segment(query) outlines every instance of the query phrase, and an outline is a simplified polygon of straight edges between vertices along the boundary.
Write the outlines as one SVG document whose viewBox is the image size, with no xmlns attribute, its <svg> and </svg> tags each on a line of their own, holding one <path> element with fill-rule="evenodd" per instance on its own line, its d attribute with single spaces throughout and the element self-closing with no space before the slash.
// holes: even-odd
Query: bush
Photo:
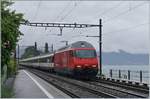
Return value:
<svg viewBox="0 0 150 99">
<path fill-rule="evenodd" d="M 3 70 L 3 66 L 9 66 L 8 68 L 8 74 L 9 73 L 13 72 L 9 69 L 10 68 L 12 68 L 13 71 L 13 68 L 14 67 L 11 67 L 15 65 L 9 65 L 10 64 L 13 62 L 9 63 L 11 58 L 11 54 L 15 52 L 16 46 L 20 36 L 23 35 L 19 30 L 20 24 L 25 21 L 23 18 L 23 14 L 21 13 L 16 13 L 15 11 L 11 11 L 9 8 L 9 6 L 13 3 L 9 1 L 11 0 L 2 0 L 1 3 L 1 33 L 2 37 L 1 44 L 1 70 Z M 3 74 L 3 71 L 2 72 Z"/>
<path fill-rule="evenodd" d="M 14 59 L 11 59 L 8 64 L 8 68 L 7 71 L 8 69 L 7 73 L 8 77 L 12 75 L 16 74 L 16 61 L 15 63 Z"/>
<path fill-rule="evenodd" d="M 5 86 L 6 85 L 1 85 L 1 98 L 12 98 L 14 94 L 12 89 Z"/>
</svg>

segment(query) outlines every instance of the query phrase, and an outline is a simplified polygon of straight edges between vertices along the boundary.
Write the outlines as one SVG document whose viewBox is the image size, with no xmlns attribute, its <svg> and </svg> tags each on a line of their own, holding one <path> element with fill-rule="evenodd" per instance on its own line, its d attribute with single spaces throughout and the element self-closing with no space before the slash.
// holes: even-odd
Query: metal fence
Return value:
<svg viewBox="0 0 150 99">
<path fill-rule="evenodd" d="M 138 71 L 124 70 L 116 70 L 110 69 L 109 73 L 109 77 L 111 78 L 120 79 L 126 80 L 139 82 L 144 83 L 149 83 L 149 72 L 147 71 Z"/>
</svg>

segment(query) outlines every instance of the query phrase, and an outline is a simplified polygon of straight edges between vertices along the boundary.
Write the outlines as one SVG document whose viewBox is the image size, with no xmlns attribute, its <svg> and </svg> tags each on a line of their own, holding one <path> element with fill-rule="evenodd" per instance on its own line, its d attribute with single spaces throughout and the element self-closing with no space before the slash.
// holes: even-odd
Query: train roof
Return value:
<svg viewBox="0 0 150 99">
<path fill-rule="evenodd" d="M 20 60 L 20 62 L 33 60 L 38 59 L 44 58 L 48 57 L 53 56 L 56 51 L 56 54 L 58 50 L 59 51 L 65 50 L 71 48 L 94 48 L 93 45 L 85 41 L 78 41 L 76 42 L 71 44 L 67 46 L 65 46 L 61 48 L 54 52 L 54 53 L 50 53 L 45 55 L 37 56 L 33 57 Z"/>
<path fill-rule="evenodd" d="M 33 60 L 44 58 L 46 58 L 54 55 L 54 53 L 51 53 L 49 54 L 38 56 L 33 57 L 20 60 L 20 62 Z"/>
<path fill-rule="evenodd" d="M 76 42 L 71 44 L 67 46 L 65 46 L 57 50 L 58 51 L 59 51 L 71 48 L 94 48 L 93 45 L 85 41 L 78 41 Z"/>
</svg>

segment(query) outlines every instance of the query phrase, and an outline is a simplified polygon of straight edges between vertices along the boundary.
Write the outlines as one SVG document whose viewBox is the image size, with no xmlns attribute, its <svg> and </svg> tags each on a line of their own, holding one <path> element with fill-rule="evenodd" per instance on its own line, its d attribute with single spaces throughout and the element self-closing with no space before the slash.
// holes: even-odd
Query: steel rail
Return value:
<svg viewBox="0 0 150 99">
<path fill-rule="evenodd" d="M 148 87 L 140 86 L 136 86 L 132 84 L 125 83 L 119 82 L 115 82 L 102 79 L 95 79 L 97 80 L 93 80 L 97 82 L 106 84 L 115 86 L 120 87 L 127 89 L 129 89 L 137 92 L 146 93 L 146 94 L 149 93 L 149 88 Z"/>
<path fill-rule="evenodd" d="M 51 82 L 53 81 L 49 81 L 51 80 L 47 78 L 42 76 L 41 74 L 37 74 L 37 72 L 29 70 L 31 72 L 39 77 L 44 80 L 56 87 L 58 89 L 62 91 L 68 95 L 73 98 L 80 98 L 80 97 L 76 95 L 65 89 L 61 87 L 54 83 Z"/>
<path fill-rule="evenodd" d="M 90 84 L 92 84 L 96 86 L 106 88 L 104 89 L 112 90 L 112 94 L 115 95 L 117 93 L 121 93 L 119 95 L 123 94 L 122 95 L 122 97 L 124 93 L 124 95 L 128 95 L 127 99 L 129 96 L 129 98 L 133 96 L 134 97 L 135 96 L 141 98 L 147 98 L 148 96 L 148 94 L 145 94 L 141 93 L 143 94 L 135 92 L 134 92 L 130 90 L 124 89 L 120 87 L 121 88 L 114 86 L 116 87 L 108 85 L 101 83 L 91 82 L 87 82 Z"/>
<path fill-rule="evenodd" d="M 98 82 L 89 82 L 81 81 L 77 80 L 64 77 L 55 75 L 56 74 L 52 74 L 47 72 L 47 73 L 40 70 L 36 70 L 36 72 L 40 72 L 37 74 L 36 75 L 42 74 L 47 76 L 50 77 L 57 79 L 58 79 L 63 82 L 68 83 L 75 86 L 78 86 L 83 89 L 89 92 L 95 94 L 103 96 L 101 97 L 117 98 L 119 97 L 124 98 L 138 98 L 136 97 L 141 98 L 146 98 L 149 96 L 146 94 L 142 94 L 134 92 L 128 89 L 128 91 L 125 87 L 125 90 L 123 87 L 119 86 L 120 88 L 117 89 L 118 86 L 110 84 L 106 85 L 104 82 L 101 84 L 97 84 L 102 82 L 96 81 Z M 61 88 L 60 89 L 58 85 L 57 84 L 58 89 L 63 90 L 67 93 L 70 93 L 70 96 L 74 97 L 78 97 L 79 98 L 78 96 L 73 96 L 72 93 L 68 92 L 70 91 L 65 91 L 65 89 Z M 46 79 L 44 77 L 40 77 L 44 79 Z M 97 89 L 98 87 L 99 89 L 99 90 Z M 35 69 L 33 70 L 35 71 Z M 95 89 L 94 87 L 95 85 Z M 88 84 L 90 85 L 87 85 Z M 89 87 L 90 86 L 92 87 Z M 129 91 L 131 92 L 128 92 Z"/>
<path fill-rule="evenodd" d="M 61 80 L 63 82 L 68 83 L 72 85 L 76 86 L 80 88 L 93 94 L 97 95 L 101 97 L 110 98 L 119 98 L 115 96 L 108 93 L 103 92 L 90 88 L 89 87 L 80 85 L 75 82 L 71 82 L 68 78 L 67 81 L 64 77 L 64 79 L 61 77 L 54 75 L 45 73 L 45 72 L 35 70 L 37 71 L 35 72 L 34 73 L 32 69 L 32 71 L 30 70 L 32 72 L 38 76 L 39 76 L 43 79 L 45 79 L 46 76 L 54 78 L 59 80 L 60 81 Z M 41 74 L 45 75 L 43 77 L 39 75 Z M 69 92 L 70 95 L 70 92 L 68 91 L 66 91 L 67 93 L 66 94 Z M 38 72 L 40 73 L 35 73 Z M 47 81 L 49 82 L 48 79 Z M 59 90 L 59 87 L 58 88 Z"/>
</svg>

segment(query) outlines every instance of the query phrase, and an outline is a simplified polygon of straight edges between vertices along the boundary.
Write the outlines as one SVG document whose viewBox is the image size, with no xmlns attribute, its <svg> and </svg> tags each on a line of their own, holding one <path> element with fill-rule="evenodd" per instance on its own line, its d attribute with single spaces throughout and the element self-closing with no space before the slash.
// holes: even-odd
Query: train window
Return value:
<svg viewBox="0 0 150 99">
<path fill-rule="evenodd" d="M 76 50 L 74 53 L 75 57 L 84 58 L 92 58 L 96 57 L 96 51 L 94 50 Z"/>
<path fill-rule="evenodd" d="M 54 56 L 50 57 L 52 58 L 51 62 L 54 62 Z"/>
<path fill-rule="evenodd" d="M 51 62 L 50 61 L 50 59 L 47 59 L 47 63 Z"/>
<path fill-rule="evenodd" d="M 73 56 L 73 51 L 70 50 L 69 52 L 70 56 Z"/>
</svg>

